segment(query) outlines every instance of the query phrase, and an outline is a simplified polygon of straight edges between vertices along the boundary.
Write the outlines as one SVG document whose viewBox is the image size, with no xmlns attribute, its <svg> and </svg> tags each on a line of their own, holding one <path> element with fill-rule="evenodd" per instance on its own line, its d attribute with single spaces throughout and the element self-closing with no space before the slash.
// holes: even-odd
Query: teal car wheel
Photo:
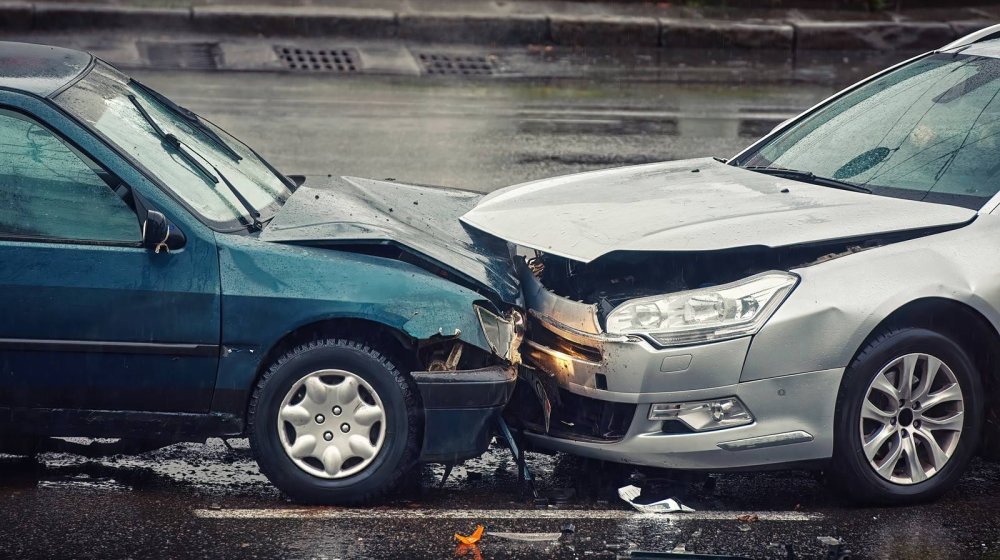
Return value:
<svg viewBox="0 0 1000 560">
<path fill-rule="evenodd" d="M 345 504 L 370 501 L 392 490 L 416 460 L 420 448 L 421 418 L 414 382 L 388 358 L 363 343 L 344 340 L 320 340 L 294 348 L 278 359 L 261 378 L 252 399 L 249 418 L 249 428 L 252 450 L 261 470 L 274 485 L 300 503 Z"/>
</svg>

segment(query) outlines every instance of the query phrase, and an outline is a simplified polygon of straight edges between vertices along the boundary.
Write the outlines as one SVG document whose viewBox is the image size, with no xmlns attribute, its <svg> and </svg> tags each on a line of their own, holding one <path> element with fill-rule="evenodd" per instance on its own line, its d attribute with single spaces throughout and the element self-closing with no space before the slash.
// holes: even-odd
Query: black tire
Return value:
<svg viewBox="0 0 1000 560">
<path fill-rule="evenodd" d="M 935 499 L 956 485 L 975 453 L 980 437 L 983 420 L 982 386 L 979 374 L 967 352 L 952 339 L 940 333 L 920 328 L 902 328 L 884 331 L 868 342 L 846 370 L 836 404 L 835 441 L 832 468 L 833 482 L 855 502 L 867 504 L 890 505 L 903 505 L 923 502 Z M 964 418 L 961 436 L 951 457 L 940 471 L 921 482 L 913 484 L 898 484 L 885 479 L 874 471 L 863 451 L 859 422 L 862 406 L 870 385 L 880 371 L 893 360 L 911 353 L 925 353 L 940 359 L 951 368 L 962 391 Z"/>
<path fill-rule="evenodd" d="M 263 474 L 278 488 L 295 501 L 312 504 L 351 504 L 373 500 L 392 490 L 417 459 L 422 429 L 416 388 L 410 378 L 385 356 L 362 343 L 339 339 L 328 339 L 308 343 L 292 349 L 275 361 L 259 380 L 250 402 L 248 418 L 248 429 L 252 451 Z M 321 478 L 308 473 L 295 464 L 285 451 L 278 434 L 277 417 L 282 400 L 295 383 L 308 374 L 323 369 L 343 369 L 361 377 L 376 391 L 385 409 L 386 421 L 384 442 L 371 464 L 356 474 L 340 479 Z"/>
</svg>

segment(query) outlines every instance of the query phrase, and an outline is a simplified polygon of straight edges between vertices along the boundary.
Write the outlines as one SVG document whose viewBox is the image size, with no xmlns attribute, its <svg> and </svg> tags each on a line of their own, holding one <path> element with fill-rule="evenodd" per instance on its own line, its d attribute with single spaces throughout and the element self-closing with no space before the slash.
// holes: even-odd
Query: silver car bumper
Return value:
<svg viewBox="0 0 1000 560">
<path fill-rule="evenodd" d="M 641 338 L 610 336 L 601 332 L 594 307 L 562 298 L 544 289 L 531 274 L 521 274 L 529 316 L 529 336 L 523 350 L 525 361 L 562 391 L 583 397 L 588 406 L 600 406 L 604 403 L 626 403 L 632 405 L 630 421 L 618 422 L 619 432 L 606 438 L 572 432 L 579 427 L 554 417 L 551 431 L 530 430 L 525 433 L 534 446 L 617 462 L 682 469 L 737 469 L 829 458 L 832 454 L 834 407 L 844 368 L 786 375 L 780 371 L 767 379 L 739 382 L 751 341 L 751 337 L 680 348 L 659 349 Z M 652 404 L 702 401 L 736 396 L 754 417 L 750 424 L 708 431 L 680 433 L 665 420 L 648 420 Z"/>
</svg>

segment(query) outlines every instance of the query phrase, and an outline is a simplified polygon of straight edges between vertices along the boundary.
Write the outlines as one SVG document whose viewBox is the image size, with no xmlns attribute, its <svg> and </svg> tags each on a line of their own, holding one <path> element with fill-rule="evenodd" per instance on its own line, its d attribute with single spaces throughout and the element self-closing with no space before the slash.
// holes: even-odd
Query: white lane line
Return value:
<svg viewBox="0 0 1000 560">
<path fill-rule="evenodd" d="M 682 521 L 687 520 L 716 521 L 735 520 L 742 515 L 756 515 L 760 521 L 786 521 L 793 522 L 816 521 L 823 518 L 823 514 L 782 511 L 778 512 L 720 511 L 701 511 L 673 514 L 642 513 L 622 510 L 563 510 L 529 509 L 507 510 L 456 510 L 353 508 L 260 508 L 256 509 L 193 509 L 193 516 L 204 519 L 244 520 L 259 519 L 300 519 L 345 520 L 382 519 L 394 518 L 401 519 L 459 519 L 466 520 L 489 519 L 566 519 L 621 520 L 661 520 Z"/>
</svg>

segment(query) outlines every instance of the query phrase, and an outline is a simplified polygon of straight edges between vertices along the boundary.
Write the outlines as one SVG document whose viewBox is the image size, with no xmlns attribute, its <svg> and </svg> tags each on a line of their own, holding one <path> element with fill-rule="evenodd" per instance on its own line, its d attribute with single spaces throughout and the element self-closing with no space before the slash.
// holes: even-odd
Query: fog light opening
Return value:
<svg viewBox="0 0 1000 560">
<path fill-rule="evenodd" d="M 738 398 L 733 397 L 719 399 L 681 403 L 660 403 L 651 405 L 648 419 L 656 421 L 681 421 L 693 431 L 708 431 L 751 424 L 754 420 L 752 414 Z"/>
</svg>

